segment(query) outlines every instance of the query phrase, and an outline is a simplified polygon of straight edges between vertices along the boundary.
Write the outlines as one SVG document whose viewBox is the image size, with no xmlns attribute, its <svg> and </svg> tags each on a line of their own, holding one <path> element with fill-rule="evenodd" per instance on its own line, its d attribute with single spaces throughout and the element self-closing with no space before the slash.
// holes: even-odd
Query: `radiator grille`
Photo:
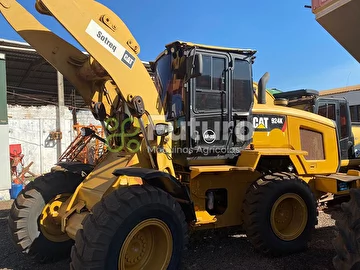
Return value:
<svg viewBox="0 0 360 270">
<path fill-rule="evenodd" d="M 309 155 L 305 156 L 305 159 L 310 160 L 323 160 L 325 159 L 324 146 L 323 135 L 319 132 L 302 128 L 300 130 L 301 146 L 302 150 L 307 151 Z"/>
</svg>

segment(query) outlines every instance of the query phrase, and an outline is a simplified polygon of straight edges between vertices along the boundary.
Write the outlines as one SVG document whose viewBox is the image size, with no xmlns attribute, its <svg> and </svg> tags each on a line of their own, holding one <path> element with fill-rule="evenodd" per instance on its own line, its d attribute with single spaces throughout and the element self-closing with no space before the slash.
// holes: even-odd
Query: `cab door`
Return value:
<svg viewBox="0 0 360 270">
<path fill-rule="evenodd" d="M 201 52 L 203 60 L 203 71 L 202 75 L 192 80 L 192 84 L 189 128 L 190 146 L 198 155 L 219 155 L 226 145 L 228 139 L 229 107 L 229 56 L 225 53 L 217 53 Z"/>
</svg>

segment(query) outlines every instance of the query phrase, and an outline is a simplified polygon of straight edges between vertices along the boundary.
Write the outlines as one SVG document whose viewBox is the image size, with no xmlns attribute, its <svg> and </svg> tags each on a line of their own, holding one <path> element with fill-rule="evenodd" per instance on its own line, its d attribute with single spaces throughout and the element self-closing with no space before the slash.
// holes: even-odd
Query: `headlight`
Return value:
<svg viewBox="0 0 360 270">
<path fill-rule="evenodd" d="M 160 123 L 155 125 L 155 129 L 154 132 L 156 136 L 166 136 L 173 131 L 173 129 L 172 125 L 168 124 Z"/>
</svg>

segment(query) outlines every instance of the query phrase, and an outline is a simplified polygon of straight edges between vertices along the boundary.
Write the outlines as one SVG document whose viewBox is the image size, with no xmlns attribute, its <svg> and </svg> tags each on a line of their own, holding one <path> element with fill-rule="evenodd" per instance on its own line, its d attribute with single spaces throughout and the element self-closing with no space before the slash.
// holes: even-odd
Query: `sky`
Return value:
<svg viewBox="0 0 360 270">
<path fill-rule="evenodd" d="M 171 2 L 164 0 L 149 1 L 101 0 L 100 2 L 114 11 L 124 22 L 130 30 L 141 47 L 140 59 L 144 61 L 154 60 L 159 53 L 164 50 L 164 45 L 176 40 L 182 40 L 211 45 L 241 48 L 248 48 L 257 50 L 257 57 L 253 66 L 254 80 L 258 81 L 265 72 L 271 73 L 268 87 L 280 89 L 284 91 L 304 88 L 322 90 L 360 84 L 360 64 L 317 23 L 310 9 L 304 8 L 304 5 L 311 5 L 311 0 L 291 0 L 265 1 L 243 0 L 188 0 Z M 38 14 L 34 8 L 35 1 L 22 0 L 18 1 L 40 20 L 44 25 L 63 38 L 78 47 L 76 42 L 54 18 Z M 2 16 L 0 16 L 0 38 L 19 41 L 23 41 L 19 35 L 12 29 Z"/>
</svg>

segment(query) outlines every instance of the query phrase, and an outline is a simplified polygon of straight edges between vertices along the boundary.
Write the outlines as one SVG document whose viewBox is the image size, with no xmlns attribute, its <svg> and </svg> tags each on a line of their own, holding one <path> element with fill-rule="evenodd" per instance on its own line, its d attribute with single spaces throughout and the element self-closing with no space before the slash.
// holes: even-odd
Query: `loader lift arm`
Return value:
<svg viewBox="0 0 360 270">
<path fill-rule="evenodd" d="M 157 89 L 143 64 L 137 56 L 140 51 L 140 47 L 127 27 L 118 16 L 108 8 L 97 2 L 84 0 L 76 1 L 70 0 L 58 2 L 50 1 L 36 1 L 36 8 L 40 13 L 52 16 L 72 35 L 88 53 L 84 53 L 56 35 L 44 26 L 31 14 L 15 0 L 0 0 L 0 11 L 5 18 L 15 31 L 32 46 L 56 69 L 73 84 L 93 113 L 96 119 L 101 121 L 103 125 L 108 138 L 115 147 L 124 144 L 121 140 L 131 140 L 123 136 L 119 139 L 118 134 L 124 131 L 120 122 L 126 119 L 130 119 L 132 130 L 140 128 L 144 138 L 147 131 L 146 126 L 157 121 L 161 122 L 165 121 L 163 108 Z M 153 168 L 162 170 L 166 169 L 170 174 L 174 174 L 172 164 L 164 153 L 156 153 L 156 157 L 148 152 L 148 157 Z M 161 138 L 155 138 L 153 142 L 145 141 L 147 147 L 160 143 Z M 141 137 L 137 137 L 138 142 L 142 141 Z"/>
<path fill-rule="evenodd" d="M 37 1 L 36 6 L 37 10 L 44 14 L 53 15 L 59 22 L 79 43 L 90 55 L 85 54 L 53 33 L 42 24 L 15 0 L 2 0 L 0 7 L 1 13 L 12 27 L 41 55 L 67 78 L 78 90 L 89 106 L 97 98 L 102 102 L 105 86 L 110 88 L 108 81 L 117 86 L 106 90 L 115 90 L 115 95 L 121 91 L 121 96 L 130 103 L 133 96 L 146 96 L 147 102 L 147 111 L 151 114 L 162 114 L 162 106 L 157 106 L 158 93 L 146 69 L 137 56 L 140 51 L 140 47 L 124 23 L 109 9 L 98 2 L 80 1 L 67 1 L 60 3 L 49 1 Z M 110 116 L 110 108 L 105 107 Z M 132 78 L 142 78 L 136 81 Z"/>
</svg>

